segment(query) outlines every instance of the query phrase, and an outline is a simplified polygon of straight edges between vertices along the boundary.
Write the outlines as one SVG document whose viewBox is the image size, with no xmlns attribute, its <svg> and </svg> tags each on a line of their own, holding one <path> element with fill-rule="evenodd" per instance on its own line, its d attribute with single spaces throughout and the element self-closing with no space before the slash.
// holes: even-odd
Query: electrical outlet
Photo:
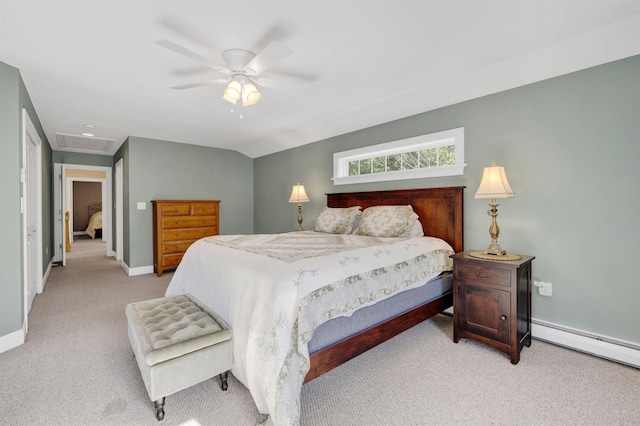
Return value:
<svg viewBox="0 0 640 426">
<path fill-rule="evenodd" d="M 534 285 L 538 287 L 539 294 L 542 296 L 548 297 L 552 297 L 553 291 L 552 283 L 539 281 L 534 281 Z"/>
<path fill-rule="evenodd" d="M 551 297 L 553 293 L 552 283 L 544 283 L 544 285 L 540 287 L 539 288 L 539 294 L 542 296 Z"/>
</svg>

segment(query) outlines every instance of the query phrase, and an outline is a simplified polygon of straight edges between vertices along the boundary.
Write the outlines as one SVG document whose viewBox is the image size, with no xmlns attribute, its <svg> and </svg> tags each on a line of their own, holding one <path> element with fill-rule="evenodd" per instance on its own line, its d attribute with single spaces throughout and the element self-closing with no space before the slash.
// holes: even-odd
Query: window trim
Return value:
<svg viewBox="0 0 640 426">
<path fill-rule="evenodd" d="M 463 175 L 464 169 L 467 165 L 464 161 L 464 127 L 452 129 L 375 145 L 334 153 L 333 170 L 333 185 L 339 185 L 400 180 L 412 179 Z M 452 165 L 373 173 L 353 176 L 349 176 L 349 162 L 368 158 L 414 151 L 448 145 L 454 139 L 456 163 Z"/>
</svg>

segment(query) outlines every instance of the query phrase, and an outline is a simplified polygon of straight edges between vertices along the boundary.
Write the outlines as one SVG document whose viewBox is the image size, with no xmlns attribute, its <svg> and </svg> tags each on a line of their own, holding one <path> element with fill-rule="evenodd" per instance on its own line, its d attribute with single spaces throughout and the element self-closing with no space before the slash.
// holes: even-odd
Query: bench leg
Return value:
<svg viewBox="0 0 640 426">
<path fill-rule="evenodd" d="M 225 391 L 228 389 L 228 371 L 223 373 L 222 372 L 219 376 L 221 381 L 221 388 L 224 392 Z"/>
<path fill-rule="evenodd" d="M 158 421 L 159 421 L 163 420 L 164 416 L 164 411 L 165 397 L 163 397 L 153 402 L 156 409 L 156 417 Z"/>
</svg>

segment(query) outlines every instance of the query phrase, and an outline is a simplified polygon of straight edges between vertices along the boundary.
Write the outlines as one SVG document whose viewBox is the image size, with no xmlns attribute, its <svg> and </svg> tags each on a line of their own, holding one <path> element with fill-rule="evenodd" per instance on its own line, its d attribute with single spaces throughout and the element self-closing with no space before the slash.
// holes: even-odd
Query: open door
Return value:
<svg viewBox="0 0 640 426">
<path fill-rule="evenodd" d="M 21 172 L 21 180 L 23 184 L 23 193 L 21 209 L 23 216 L 24 277 L 23 283 L 24 287 L 25 324 L 35 296 L 43 291 L 42 218 L 42 163 L 41 140 L 26 110 L 22 109 L 23 129 L 23 166 Z"/>
</svg>

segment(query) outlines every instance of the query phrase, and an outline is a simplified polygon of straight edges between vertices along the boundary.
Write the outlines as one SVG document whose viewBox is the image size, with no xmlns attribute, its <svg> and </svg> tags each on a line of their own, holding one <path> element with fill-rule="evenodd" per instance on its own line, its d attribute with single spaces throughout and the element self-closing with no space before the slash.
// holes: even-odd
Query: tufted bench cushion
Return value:
<svg viewBox="0 0 640 426">
<path fill-rule="evenodd" d="M 128 304 L 125 310 L 129 327 L 129 338 L 150 399 L 156 403 L 157 416 L 160 421 L 163 417 L 164 397 L 219 374 L 223 380 L 222 388 L 226 391 L 226 376 L 232 365 L 231 331 L 226 323 L 217 315 L 191 295 L 179 295 Z"/>
</svg>

